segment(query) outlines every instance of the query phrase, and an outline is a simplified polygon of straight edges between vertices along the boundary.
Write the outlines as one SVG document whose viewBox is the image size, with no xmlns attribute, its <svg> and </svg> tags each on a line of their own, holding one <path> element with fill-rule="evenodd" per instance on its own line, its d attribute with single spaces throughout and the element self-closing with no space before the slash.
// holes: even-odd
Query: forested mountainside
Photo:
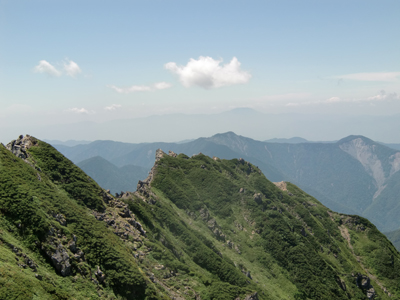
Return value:
<svg viewBox="0 0 400 300">
<path fill-rule="evenodd" d="M 367 220 L 358 216 L 335 213 L 292 184 L 284 182 L 274 184 L 265 177 L 259 168 L 242 159 L 223 160 L 216 157 L 211 158 L 201 154 L 190 157 L 183 154 L 156 152 L 156 161 L 147 179 L 139 182 L 136 191 L 119 194 L 115 197 L 108 193 L 70 161 L 48 144 L 29 136 L 21 137 L 6 146 L 0 146 L 0 299 L 247 299 L 400 299 L 400 255 L 389 241 Z"/>
</svg>

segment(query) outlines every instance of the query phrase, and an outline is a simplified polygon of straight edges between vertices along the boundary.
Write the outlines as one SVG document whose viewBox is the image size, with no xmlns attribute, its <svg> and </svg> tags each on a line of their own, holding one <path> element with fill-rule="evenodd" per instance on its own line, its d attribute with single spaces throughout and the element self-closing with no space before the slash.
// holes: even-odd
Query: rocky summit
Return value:
<svg viewBox="0 0 400 300">
<path fill-rule="evenodd" d="M 391 243 L 367 219 L 354 215 L 339 214 L 323 206 L 320 202 L 289 182 L 271 183 L 258 167 L 242 159 L 225 160 L 200 154 L 191 156 L 158 150 L 154 165 L 148 177 L 138 182 L 136 191 L 125 191 L 113 196 L 50 145 L 31 136 L 21 136 L 5 146 L 0 144 L 0 299 L 227 299 L 238 300 L 287 299 L 400 299 L 400 255 Z"/>
</svg>

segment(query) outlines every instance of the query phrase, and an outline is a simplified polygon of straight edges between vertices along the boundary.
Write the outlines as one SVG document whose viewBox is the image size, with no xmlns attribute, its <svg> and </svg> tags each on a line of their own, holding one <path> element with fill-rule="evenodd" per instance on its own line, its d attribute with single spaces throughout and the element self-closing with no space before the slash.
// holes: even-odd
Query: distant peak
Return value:
<svg viewBox="0 0 400 300">
<path fill-rule="evenodd" d="M 222 133 L 218 133 L 212 136 L 213 137 L 228 136 L 236 136 L 234 137 L 238 136 L 237 134 L 232 131 L 227 131 L 229 132 Z"/>
<path fill-rule="evenodd" d="M 229 113 L 245 115 L 254 114 L 259 114 L 260 112 L 252 108 L 246 107 L 238 107 L 240 108 L 235 108 L 229 111 L 226 112 Z"/>
<path fill-rule="evenodd" d="M 374 141 L 364 136 L 360 135 L 350 135 L 338 141 L 337 144 L 341 144 L 349 142 L 357 139 L 361 139 L 363 141 L 367 143 L 375 143 Z"/>
</svg>

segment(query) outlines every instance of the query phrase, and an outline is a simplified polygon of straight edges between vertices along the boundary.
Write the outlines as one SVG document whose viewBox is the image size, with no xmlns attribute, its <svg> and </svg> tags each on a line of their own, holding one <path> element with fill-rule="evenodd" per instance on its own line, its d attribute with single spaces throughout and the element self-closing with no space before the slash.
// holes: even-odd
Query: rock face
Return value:
<svg viewBox="0 0 400 300">
<path fill-rule="evenodd" d="M 48 253 L 50 257 L 51 254 L 51 260 L 56 270 L 61 273 L 62 276 L 67 276 L 71 275 L 71 269 L 70 258 L 65 248 L 60 244 L 59 243 L 56 250 L 52 254 Z"/>
<path fill-rule="evenodd" d="M 357 287 L 358 287 L 363 290 L 363 291 L 366 295 L 368 299 L 374 299 L 376 294 L 374 289 L 372 285 L 370 283 L 370 279 L 368 276 L 358 273 L 356 280 Z"/>
<path fill-rule="evenodd" d="M 386 186 L 385 184 L 388 178 L 395 173 L 400 170 L 400 154 L 399 152 L 389 157 L 390 171 L 391 172 L 387 173 L 385 171 L 384 159 L 380 158 L 376 151 L 376 145 L 366 143 L 362 138 L 357 138 L 350 141 L 339 146 L 341 150 L 345 151 L 347 153 L 356 159 L 360 162 L 371 177 L 375 179 L 377 190 L 374 196 L 374 200 L 381 193 Z"/>
<path fill-rule="evenodd" d="M 30 137 L 32 136 L 26 135 L 27 136 L 20 135 L 18 139 L 12 141 L 6 145 L 6 148 L 11 151 L 14 155 L 20 158 L 25 159 L 29 156 L 28 155 L 25 151 L 35 144 L 35 141 Z"/>
<path fill-rule="evenodd" d="M 105 274 L 101 271 L 99 266 L 97 266 L 97 271 L 96 269 L 95 275 L 97 279 L 100 282 L 98 283 L 103 283 L 105 279 Z"/>
</svg>

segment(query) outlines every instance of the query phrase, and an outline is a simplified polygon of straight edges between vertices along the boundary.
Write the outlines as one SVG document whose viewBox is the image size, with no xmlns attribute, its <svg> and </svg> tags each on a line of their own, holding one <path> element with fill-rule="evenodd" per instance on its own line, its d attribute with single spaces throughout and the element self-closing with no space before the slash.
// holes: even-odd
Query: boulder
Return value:
<svg viewBox="0 0 400 300">
<path fill-rule="evenodd" d="M 47 253 L 50 257 L 53 265 L 58 272 L 62 274 L 61 275 L 65 277 L 71 275 L 71 265 L 69 256 L 62 244 L 59 244 L 54 252 L 47 252 Z"/>
</svg>

